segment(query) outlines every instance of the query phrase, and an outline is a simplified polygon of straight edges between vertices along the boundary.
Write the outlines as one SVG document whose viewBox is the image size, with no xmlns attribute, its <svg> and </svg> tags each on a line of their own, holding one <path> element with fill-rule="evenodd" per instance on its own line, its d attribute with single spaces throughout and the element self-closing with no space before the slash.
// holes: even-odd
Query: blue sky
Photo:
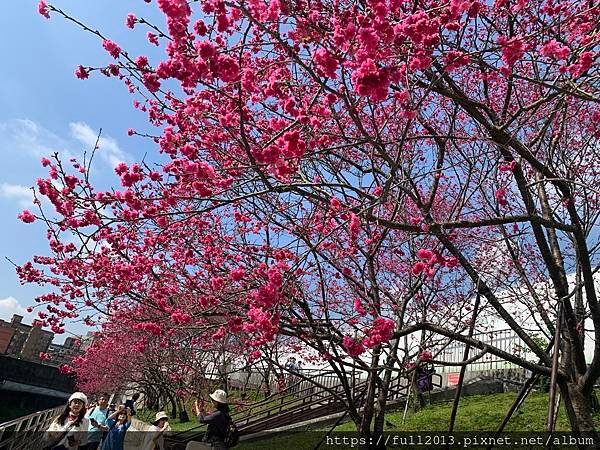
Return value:
<svg viewBox="0 0 600 450">
<path fill-rule="evenodd" d="M 35 304 L 32 298 L 47 291 L 42 287 L 20 285 L 13 267 L 6 257 L 21 265 L 35 254 L 48 254 L 44 227 L 38 222 L 26 226 L 15 217 L 32 202 L 29 187 L 34 185 L 37 178 L 46 174 L 39 162 L 41 157 L 58 151 L 63 157 L 77 156 L 90 149 L 100 127 L 104 136 L 92 174 L 92 180 L 104 187 L 119 183 L 112 169 L 114 162 L 139 160 L 146 153 L 154 153 L 153 144 L 140 138 L 127 136 L 128 127 L 143 131 L 149 128 L 144 114 L 131 107 L 133 99 L 120 81 L 94 73 L 88 80 L 79 80 L 73 74 L 78 65 L 102 66 L 112 61 L 97 37 L 85 32 L 72 23 L 55 15 L 48 21 L 37 13 L 37 0 L 21 0 L 6 3 L 0 16 L 0 51 L 3 56 L 3 67 L 0 73 L 0 151 L 2 155 L 2 167 L 0 171 L 0 206 L 2 213 L 2 232 L 0 236 L 0 319 L 9 319 L 13 313 L 23 314 L 28 324 L 36 314 L 26 314 L 25 307 Z M 149 5 L 142 0 L 55 0 L 54 4 L 91 27 L 96 28 L 134 55 L 156 51 L 147 44 L 144 29 L 129 30 L 124 24 L 127 14 L 131 12 L 162 26 L 164 21 L 154 5 Z M 79 333 L 87 331 L 87 327 L 77 324 L 67 325 L 67 333 L 56 339 L 60 343 L 70 332 Z"/>
</svg>

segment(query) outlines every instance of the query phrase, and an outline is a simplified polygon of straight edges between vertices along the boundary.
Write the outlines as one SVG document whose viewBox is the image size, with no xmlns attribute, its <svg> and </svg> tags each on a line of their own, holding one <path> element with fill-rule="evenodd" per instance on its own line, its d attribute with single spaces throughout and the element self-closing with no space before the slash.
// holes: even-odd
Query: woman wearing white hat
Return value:
<svg viewBox="0 0 600 450">
<path fill-rule="evenodd" d="M 215 409 L 213 412 L 207 415 L 204 410 L 202 405 L 196 400 L 192 410 L 197 416 L 199 422 L 207 425 L 207 430 L 203 439 L 203 447 L 199 446 L 193 448 L 227 449 L 225 440 L 231 419 L 229 415 L 229 408 L 227 402 L 227 393 L 219 389 L 208 395 L 213 401 Z"/>
<path fill-rule="evenodd" d="M 142 448 L 142 450 L 164 450 L 164 432 L 171 430 L 168 421 L 168 415 L 163 411 L 161 411 L 156 413 L 154 422 L 147 431 Z"/>
<path fill-rule="evenodd" d="M 47 431 L 46 448 L 56 450 L 71 450 L 81 448 L 87 444 L 89 422 L 85 417 L 87 401 L 87 397 L 81 392 L 74 392 L 70 397 L 64 410 L 51 424 Z"/>
</svg>

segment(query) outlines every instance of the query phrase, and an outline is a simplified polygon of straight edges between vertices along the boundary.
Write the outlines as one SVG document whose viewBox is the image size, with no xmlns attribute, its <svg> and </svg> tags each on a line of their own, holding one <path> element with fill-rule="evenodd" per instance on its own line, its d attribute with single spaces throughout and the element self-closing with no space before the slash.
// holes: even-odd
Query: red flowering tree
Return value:
<svg viewBox="0 0 600 450">
<path fill-rule="evenodd" d="M 88 308 L 122 329 L 166 338 L 181 329 L 192 330 L 197 341 L 217 345 L 233 335 L 253 358 L 279 335 L 291 336 L 320 354 L 345 382 L 348 411 L 364 437 L 382 433 L 388 386 L 402 360 L 401 337 L 415 332 L 462 341 L 539 374 L 550 375 L 552 362 L 508 306 L 521 301 L 551 337 L 559 309 L 563 335 L 558 381 L 573 430 L 594 430 L 588 400 L 600 373 L 600 311 L 593 278 L 598 251 L 598 119 L 598 5 L 592 2 L 451 0 L 447 2 L 390 0 L 348 1 L 288 1 L 156 0 L 166 19 L 166 30 L 130 13 L 125 25 L 146 31 L 150 45 L 165 46 L 165 59 L 158 61 L 130 54 L 103 34 L 76 23 L 98 36 L 112 61 L 104 67 L 81 65 L 75 73 L 82 80 L 97 71 L 121 79 L 136 98 L 135 104 L 156 128 L 156 161 L 116 167 L 122 188 L 100 193 L 89 183 L 89 164 L 44 160 L 50 176 L 37 182 L 37 195 L 47 197 L 55 210 L 21 214 L 22 221 L 45 220 L 52 254 L 18 268 L 22 281 L 54 285 L 56 291 L 38 299 L 51 307 L 41 320 L 59 330 L 64 320 Z M 536 363 L 481 343 L 465 334 L 472 316 L 464 306 L 471 302 L 473 285 L 483 297 L 482 307 L 506 323 L 540 361 Z M 362 402 L 350 388 L 349 373 L 353 365 L 369 373 Z M 584 320 L 592 319 L 596 344 L 590 365 L 585 364 Z M 56 7 L 40 2 L 40 13 L 73 19 Z M 550 291 L 541 294 L 535 284 L 547 281 Z"/>
</svg>

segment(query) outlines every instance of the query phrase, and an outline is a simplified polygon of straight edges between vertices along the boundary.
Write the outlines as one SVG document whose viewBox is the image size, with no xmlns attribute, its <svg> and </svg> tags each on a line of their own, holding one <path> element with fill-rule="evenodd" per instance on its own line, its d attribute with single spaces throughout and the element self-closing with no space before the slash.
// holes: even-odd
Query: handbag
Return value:
<svg viewBox="0 0 600 450">
<path fill-rule="evenodd" d="M 66 430 L 62 432 L 59 438 L 54 440 L 54 442 L 50 445 L 49 445 L 42 447 L 42 450 L 51 450 L 58 446 L 58 445 L 66 436 L 71 430 L 74 426 L 73 422 Z"/>
</svg>

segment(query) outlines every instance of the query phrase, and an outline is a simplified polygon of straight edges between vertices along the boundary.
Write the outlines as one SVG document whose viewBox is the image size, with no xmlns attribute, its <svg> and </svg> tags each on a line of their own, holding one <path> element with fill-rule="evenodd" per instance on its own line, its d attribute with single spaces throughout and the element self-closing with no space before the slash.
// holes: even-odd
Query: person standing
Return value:
<svg viewBox="0 0 600 450">
<path fill-rule="evenodd" d="M 204 436 L 202 443 L 195 443 L 194 449 L 227 449 L 225 442 L 227 432 L 231 419 L 229 415 L 229 408 L 227 400 L 227 393 L 219 389 L 208 395 L 213 402 L 215 410 L 207 415 L 202 405 L 196 400 L 193 406 L 193 411 L 197 416 L 198 422 L 207 425 L 207 430 Z"/>
<path fill-rule="evenodd" d="M 87 416 L 90 423 L 86 450 L 97 450 L 102 440 L 104 434 L 109 428 L 105 425 L 110 414 L 109 407 L 108 408 L 109 396 L 105 393 L 101 393 L 98 398 L 97 405 L 88 411 Z"/>
<path fill-rule="evenodd" d="M 47 431 L 46 447 L 55 450 L 68 450 L 83 449 L 87 442 L 88 437 L 89 421 L 85 418 L 87 401 L 87 397 L 82 392 L 76 392 L 71 395 L 63 412 L 56 418 L 51 423 Z"/>
<path fill-rule="evenodd" d="M 107 434 L 102 443 L 102 450 L 124 450 L 124 443 L 125 435 L 131 423 L 131 411 L 129 408 L 125 408 L 124 405 L 120 405 L 117 410 L 108 418 L 106 424 L 108 428 Z"/>
<path fill-rule="evenodd" d="M 145 433 L 145 436 L 141 450 L 164 450 L 164 432 L 169 431 L 170 427 L 168 421 L 168 415 L 163 411 L 161 411 L 156 413 L 154 422 Z"/>
<path fill-rule="evenodd" d="M 296 361 L 294 357 L 290 357 L 284 368 L 288 371 L 288 380 L 287 384 L 289 389 L 290 389 L 290 393 L 294 394 L 297 390 L 298 386 L 296 385 L 297 381 L 298 365 L 297 367 Z"/>
</svg>

